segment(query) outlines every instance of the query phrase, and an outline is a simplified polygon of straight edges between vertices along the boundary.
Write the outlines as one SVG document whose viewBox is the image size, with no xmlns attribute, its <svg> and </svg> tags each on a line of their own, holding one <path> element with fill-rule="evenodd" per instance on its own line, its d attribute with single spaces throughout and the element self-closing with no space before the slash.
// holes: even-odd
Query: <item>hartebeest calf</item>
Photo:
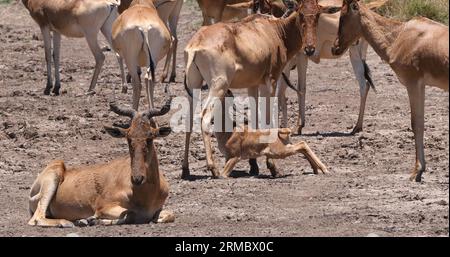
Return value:
<svg viewBox="0 0 450 257">
<path fill-rule="evenodd" d="M 218 145 L 219 149 L 225 157 L 226 161 L 221 177 L 228 178 L 235 165 L 241 160 L 244 159 L 254 160 L 250 162 L 251 170 L 259 170 L 256 158 L 266 156 L 266 164 L 273 177 L 280 175 L 278 170 L 275 165 L 273 159 L 284 159 L 292 155 L 299 153 L 304 154 L 316 175 L 319 169 L 324 174 L 328 173 L 327 169 L 306 143 L 302 141 L 294 144 L 290 142 L 290 138 L 291 130 L 287 128 L 273 128 L 271 132 L 269 129 L 252 129 L 247 125 L 241 125 L 237 128 L 233 121 L 229 116 L 225 100 L 221 100 L 222 110 L 222 132 L 214 132 Z M 267 139 L 274 131 L 276 139 L 268 143 Z M 227 100 L 233 100 L 233 96 L 230 90 L 226 93 Z M 227 124 L 233 124 L 233 131 L 226 131 Z"/>
<path fill-rule="evenodd" d="M 177 28 L 180 12 L 183 4 L 183 0 L 153 0 L 153 3 L 156 8 L 161 19 L 165 22 L 169 29 L 172 36 L 172 48 L 167 56 L 163 72 L 161 76 L 161 81 L 164 82 L 168 75 L 170 62 L 172 59 L 172 68 L 170 77 L 168 82 L 174 82 L 176 77 L 176 56 L 178 41 L 177 32 Z M 121 0 L 118 10 L 120 14 L 130 7 L 133 0 Z"/>
<path fill-rule="evenodd" d="M 229 21 L 233 19 L 241 19 L 247 16 L 249 10 L 253 5 L 252 0 L 197 0 L 197 1 L 202 12 L 203 20 L 202 26 L 213 24 L 212 19 L 213 19 L 215 24 L 222 21 Z"/>
<path fill-rule="evenodd" d="M 112 103 L 111 109 L 115 113 L 132 118 L 131 124 L 128 129 L 116 127 L 105 127 L 106 131 L 114 137 L 125 137 L 128 142 L 130 152 L 128 157 L 119 158 L 105 164 L 67 169 L 63 161 L 52 161 L 38 176 L 31 188 L 29 203 L 29 209 L 32 216 L 28 224 L 35 226 L 60 227 L 71 227 L 75 224 L 82 225 L 102 224 L 109 225 L 129 223 L 172 222 L 175 215 L 169 211 L 161 211 L 169 192 L 168 184 L 164 176 L 159 169 L 157 151 L 153 142 L 155 138 L 167 136 L 171 130 L 167 127 L 156 127 L 152 117 L 165 115 L 170 109 L 170 100 L 161 110 L 152 109 L 139 113 L 132 109 L 122 108 Z"/>
<path fill-rule="evenodd" d="M 166 25 L 160 18 L 152 0 L 133 0 L 129 8 L 122 13 L 114 22 L 112 36 L 114 50 L 125 60 L 129 72 L 132 78 L 133 90 L 133 109 L 138 110 L 141 88 L 141 83 L 138 71 L 138 67 L 147 67 L 145 77 L 145 81 L 148 103 L 153 108 L 153 98 L 156 66 L 159 61 L 169 53 L 171 42 L 171 35 Z"/>
<path fill-rule="evenodd" d="M 339 55 L 360 37 L 364 37 L 379 56 L 391 66 L 402 84 L 406 86 L 409 98 L 411 111 L 411 125 L 414 133 L 416 153 L 416 163 L 410 178 L 420 183 L 422 174 L 425 170 L 425 162 L 423 138 L 424 134 L 424 115 L 425 85 L 433 86 L 448 91 L 449 87 L 449 30 L 447 26 L 423 17 L 413 19 L 407 22 L 402 22 L 384 17 L 372 11 L 364 4 L 356 0 L 344 0 L 340 17 L 339 32 L 333 48 L 333 53 Z"/>
<path fill-rule="evenodd" d="M 49 95 L 52 88 L 55 95 L 59 95 L 60 87 L 59 64 L 61 35 L 69 37 L 85 37 L 89 47 L 95 58 L 95 68 L 88 92 L 90 94 L 94 92 L 98 77 L 104 62 L 105 57 L 99 45 L 97 37 L 100 30 L 110 45 L 112 44 L 111 31 L 113 21 L 117 18 L 117 7 L 121 2 L 118 0 L 92 0 L 88 1 L 82 0 L 68 0 L 64 1 L 56 0 L 21 0 L 29 12 L 39 26 L 43 36 L 47 69 L 47 83 L 44 94 Z M 55 83 L 54 88 L 52 81 L 52 55 L 55 68 Z M 119 56 L 118 59 L 122 77 L 123 77 L 123 66 Z M 53 33 L 53 55 L 52 52 L 52 35 Z"/>
<path fill-rule="evenodd" d="M 294 144 L 290 142 L 290 138 L 291 130 L 287 128 L 282 128 L 276 129 L 278 138 L 274 142 L 268 143 L 260 139 L 263 137 L 267 137 L 272 132 L 268 129 L 249 130 L 248 126 L 244 126 L 231 132 L 215 132 L 219 148 L 226 158 L 226 163 L 221 174 L 222 177 L 228 177 L 237 163 L 243 159 L 255 159 L 262 156 L 266 157 L 267 168 L 269 169 L 273 177 L 280 175 L 272 159 L 284 159 L 294 154 L 301 153 L 305 155 L 311 166 L 316 175 L 320 169 L 323 174 L 329 173 L 324 165 L 304 141 L 299 142 Z"/>
<path fill-rule="evenodd" d="M 218 173 L 213 159 L 210 134 L 208 133 L 215 99 L 222 99 L 229 88 L 247 88 L 249 96 L 256 97 L 259 91 L 262 97 L 270 97 L 285 65 L 302 47 L 302 39 L 306 33 L 316 33 L 315 27 L 312 31 L 309 26 L 304 27 L 304 13 L 310 13 L 316 11 L 325 13 L 331 11 L 336 7 L 325 7 L 308 11 L 309 4 L 304 3 L 311 1 L 315 2 L 318 0 L 306 0 L 300 6 L 296 12 L 292 12 L 281 19 L 271 18 L 264 15 L 253 15 L 235 23 L 220 23 L 201 28 L 192 38 L 185 49 L 186 73 L 186 85 L 187 90 L 201 88 L 204 80 L 210 89 L 201 114 L 201 131 L 206 150 L 207 167 L 212 173 L 213 177 L 218 177 Z M 187 176 L 189 172 L 189 166 L 188 161 L 190 136 L 192 132 L 190 128 L 186 134 L 185 151 L 183 166 L 183 176 Z M 270 112 L 268 103 L 266 104 L 266 119 Z M 191 94 L 189 98 L 191 105 L 193 100 Z"/>
</svg>

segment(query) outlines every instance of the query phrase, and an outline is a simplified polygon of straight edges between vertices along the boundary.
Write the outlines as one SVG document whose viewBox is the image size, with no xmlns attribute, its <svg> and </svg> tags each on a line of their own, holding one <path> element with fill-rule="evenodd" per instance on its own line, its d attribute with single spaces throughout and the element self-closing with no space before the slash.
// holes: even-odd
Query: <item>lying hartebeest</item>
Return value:
<svg viewBox="0 0 450 257">
<path fill-rule="evenodd" d="M 229 21 L 236 18 L 241 19 L 247 16 L 249 10 L 253 5 L 252 0 L 197 0 L 197 1 L 202 12 L 203 20 L 203 26 L 212 24 L 212 18 L 215 24 L 222 21 Z"/>
<path fill-rule="evenodd" d="M 234 23 L 220 23 L 201 28 L 192 38 L 185 49 L 186 73 L 186 87 L 188 91 L 201 88 L 203 80 L 209 86 L 210 90 L 201 114 L 201 125 L 202 135 L 206 150 L 207 167 L 212 173 L 213 177 L 217 177 L 218 173 L 213 159 L 210 136 L 208 132 L 212 116 L 212 111 L 215 99 L 221 99 L 229 88 L 247 88 L 249 96 L 256 98 L 259 89 L 260 94 L 267 99 L 271 96 L 276 83 L 285 65 L 302 47 L 302 39 L 306 33 L 315 33 L 315 29 L 310 31 L 309 26 L 303 29 L 305 20 L 303 18 L 304 13 L 321 12 L 331 12 L 336 7 L 323 7 L 319 9 L 309 10 L 309 4 L 301 4 L 297 11 L 291 13 L 280 19 L 268 17 L 264 15 L 254 15 Z M 188 161 L 190 136 L 192 132 L 190 128 L 186 134 L 185 151 L 182 177 L 189 176 L 189 165 Z M 266 119 L 269 115 L 269 105 L 266 104 Z M 192 107 L 193 97 L 190 93 L 189 99 Z M 316 2 L 316 0 L 305 0 L 305 3 L 311 1 Z M 192 129 L 192 122 L 189 123 Z"/>
<path fill-rule="evenodd" d="M 172 48 L 167 57 L 166 60 L 163 72 L 161 76 L 161 81 L 164 82 L 168 75 L 169 69 L 170 60 L 172 59 L 172 68 L 170 77 L 168 82 L 175 82 L 176 74 L 176 55 L 178 42 L 177 31 L 178 20 L 183 3 L 183 0 L 153 0 L 153 3 L 156 8 L 161 19 L 165 22 L 169 29 L 172 36 Z M 121 0 L 118 10 L 120 14 L 130 7 L 133 0 Z"/>
<path fill-rule="evenodd" d="M 411 125 L 414 133 L 416 153 L 416 163 L 410 179 L 420 182 L 422 174 L 425 170 L 425 162 L 423 138 L 424 134 L 424 111 L 425 85 L 433 86 L 448 91 L 449 87 L 449 30 L 447 26 L 425 18 L 415 18 L 407 22 L 402 22 L 384 17 L 372 11 L 364 4 L 356 0 L 345 0 L 342 6 L 338 35 L 333 48 L 333 53 L 339 55 L 360 37 L 364 37 L 379 56 L 391 66 L 402 84 L 406 86 L 409 98 L 411 111 Z"/>
<path fill-rule="evenodd" d="M 110 45 L 112 44 L 111 32 L 112 24 L 117 16 L 117 7 L 121 2 L 118 0 L 93 0 L 89 1 L 79 0 L 68 0 L 64 1 L 54 0 L 21 0 L 39 26 L 43 36 L 47 69 L 47 83 L 44 94 L 49 95 L 52 88 L 55 95 L 59 95 L 60 86 L 59 65 L 61 34 L 68 37 L 85 37 L 90 48 L 95 58 L 95 68 L 88 92 L 89 94 L 94 93 L 95 86 L 105 58 L 99 45 L 97 37 L 100 30 Z M 52 61 L 52 55 L 55 68 L 55 84 L 53 88 L 51 67 Z M 122 77 L 123 77 L 123 66 L 119 56 L 118 59 Z M 53 54 L 52 51 L 52 35 L 53 33 Z"/>
<path fill-rule="evenodd" d="M 167 27 L 159 16 L 152 0 L 133 0 L 129 8 L 120 15 L 113 24 L 113 31 L 112 36 L 114 49 L 125 61 L 132 79 L 133 87 L 133 109 L 138 110 L 141 88 L 141 83 L 138 71 L 138 67 L 147 67 L 145 77 L 145 81 L 148 103 L 153 108 L 153 98 L 155 78 L 155 70 L 158 62 L 169 53 L 171 42 L 171 36 Z"/>
<path fill-rule="evenodd" d="M 306 123 L 305 109 L 306 101 L 306 75 L 308 60 L 318 63 L 323 59 L 333 59 L 341 57 L 344 53 L 338 56 L 331 54 L 331 47 L 337 34 L 339 21 L 339 13 L 316 16 L 304 17 L 313 20 L 308 24 L 314 24 L 317 28 L 317 34 L 310 34 L 317 37 L 305 40 L 309 50 L 304 52 L 299 52 L 295 58 L 285 67 L 284 73 L 289 77 L 290 71 L 297 66 L 298 84 L 297 93 L 299 109 L 299 113 L 297 117 L 296 133 L 301 134 L 302 129 Z M 370 87 L 374 87 L 370 74 L 370 70 L 365 61 L 368 45 L 365 40 L 359 40 L 356 44 L 350 45 L 349 50 L 350 59 L 360 90 L 360 105 L 358 119 L 356 124 L 351 133 L 352 134 L 362 131 L 365 106 L 368 93 Z M 270 13 L 275 16 L 279 17 L 281 12 L 287 7 L 280 5 L 280 1 L 255 0 L 258 5 L 258 9 L 263 13 Z M 285 95 L 287 84 L 284 79 L 279 79 L 279 90 L 277 94 L 279 98 L 279 105 L 282 112 L 282 126 L 287 128 L 287 109 Z M 342 5 L 342 0 L 319 0 L 319 3 L 326 6 L 335 5 Z M 375 3 L 370 3 L 370 8 L 378 8 L 387 1 L 379 1 Z M 315 45 L 307 42 L 316 42 Z"/>
<path fill-rule="evenodd" d="M 130 156 L 117 159 L 105 164 L 67 169 L 63 161 L 52 161 L 38 176 L 31 188 L 29 203 L 29 209 L 32 216 L 28 224 L 35 226 L 58 227 L 71 227 L 75 225 L 89 225 L 98 224 L 111 225 L 129 223 L 170 222 L 174 221 L 174 214 L 169 211 L 161 211 L 169 192 L 168 184 L 164 176 L 159 169 L 156 149 L 153 141 L 155 138 L 167 136 L 171 130 L 167 127 L 156 128 L 152 117 L 165 115 L 170 109 L 170 101 L 160 110 L 152 109 L 139 113 L 131 109 L 122 108 L 113 104 L 111 106 L 111 110 L 118 114 L 132 118 L 131 124 L 128 129 L 113 127 L 105 127 L 106 131 L 114 137 L 125 137 L 128 141 Z"/>
<path fill-rule="evenodd" d="M 265 156 L 267 167 L 270 171 L 272 176 L 276 177 L 280 174 L 272 159 L 282 159 L 298 153 L 304 154 L 316 175 L 319 169 L 324 174 L 328 173 L 327 169 L 306 143 L 302 141 L 294 144 L 290 143 L 290 138 L 291 130 L 287 128 L 274 128 L 272 132 L 268 129 L 250 129 L 248 125 L 240 125 L 236 126 L 228 114 L 226 102 L 233 101 L 233 96 L 230 90 L 226 95 L 228 101 L 221 100 L 222 110 L 221 114 L 222 118 L 222 131 L 214 133 L 217 140 L 219 150 L 222 152 L 226 159 L 226 162 L 223 170 L 221 176 L 225 178 L 229 177 L 235 165 L 242 159 L 255 160 L 250 163 L 252 170 L 259 170 L 258 165 L 255 159 L 261 156 Z M 264 139 L 270 136 L 275 130 L 276 138 L 273 142 L 268 142 Z M 228 132 L 226 129 L 227 124 L 233 124 L 233 129 Z"/>
</svg>

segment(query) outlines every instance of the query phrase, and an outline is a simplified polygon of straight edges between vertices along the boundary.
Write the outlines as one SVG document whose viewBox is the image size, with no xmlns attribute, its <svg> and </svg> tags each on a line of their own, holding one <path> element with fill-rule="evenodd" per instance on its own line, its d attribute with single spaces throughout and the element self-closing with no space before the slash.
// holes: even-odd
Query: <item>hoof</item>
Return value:
<svg viewBox="0 0 450 257">
<path fill-rule="evenodd" d="M 357 134 L 358 133 L 363 131 L 361 127 L 354 127 L 350 134 L 353 135 Z"/>
<path fill-rule="evenodd" d="M 50 95 L 51 88 L 49 88 L 47 87 L 44 91 L 44 95 Z"/>
<path fill-rule="evenodd" d="M 297 126 L 294 130 L 296 134 L 297 135 L 301 135 L 302 133 L 302 128 L 304 127 L 300 126 Z"/>
<path fill-rule="evenodd" d="M 127 86 L 123 86 L 121 92 L 121 93 L 126 94 L 128 90 Z"/>
<path fill-rule="evenodd" d="M 160 76 L 160 82 L 163 83 L 166 81 L 167 75 L 168 74 L 164 74 Z"/>
<path fill-rule="evenodd" d="M 54 92 L 52 93 L 56 96 L 60 95 L 60 87 L 57 87 L 55 86 L 52 92 Z"/>
<path fill-rule="evenodd" d="M 190 177 L 190 172 L 189 168 L 187 168 L 183 167 L 182 170 L 181 179 L 186 180 L 188 180 Z"/>
<path fill-rule="evenodd" d="M 89 225 L 89 221 L 88 223 L 87 219 L 79 219 L 81 220 L 76 220 L 74 223 L 75 226 L 82 227 L 87 227 Z"/>
<path fill-rule="evenodd" d="M 131 83 L 131 76 L 132 75 L 128 74 L 126 76 L 126 81 L 127 83 Z"/>
<path fill-rule="evenodd" d="M 217 172 L 217 168 L 213 165 L 207 165 L 207 170 L 210 171 L 211 171 L 213 179 L 214 178 L 218 178 L 220 175 L 221 174 Z"/>
<path fill-rule="evenodd" d="M 171 75 L 169 79 L 169 83 L 173 83 L 171 82 L 175 83 L 176 81 L 176 75 Z"/>
<path fill-rule="evenodd" d="M 421 182 L 422 180 L 422 178 L 421 173 L 415 172 L 413 172 L 410 177 L 410 181 L 415 182 L 413 181 L 417 182 Z"/>
</svg>

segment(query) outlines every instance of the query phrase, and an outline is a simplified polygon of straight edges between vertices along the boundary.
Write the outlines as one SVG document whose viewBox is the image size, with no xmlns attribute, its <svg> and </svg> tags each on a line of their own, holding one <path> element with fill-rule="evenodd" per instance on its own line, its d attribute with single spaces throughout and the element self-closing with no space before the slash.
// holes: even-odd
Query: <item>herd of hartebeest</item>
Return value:
<svg viewBox="0 0 450 257">
<path fill-rule="evenodd" d="M 181 178 L 189 178 L 189 144 L 192 131 L 193 103 L 204 84 L 208 85 L 208 96 L 201 110 L 201 134 L 205 145 L 207 166 L 213 177 L 227 177 L 240 159 L 248 159 L 251 167 L 250 174 L 258 174 L 257 157 L 265 156 L 268 168 L 273 176 L 279 175 L 272 159 L 285 158 L 296 153 L 303 153 L 315 172 L 327 173 L 327 168 L 304 142 L 290 143 L 291 130 L 287 128 L 286 87 L 291 86 L 288 75 L 292 69 L 298 68 L 298 83 L 297 91 L 299 111 L 295 132 L 300 133 L 305 124 L 305 98 L 307 62 L 341 57 L 348 49 L 352 66 L 360 88 L 360 107 L 358 120 L 351 134 L 362 132 L 365 103 L 369 89 L 374 87 L 369 68 L 365 61 L 367 48 L 371 46 L 381 59 L 389 64 L 402 84 L 407 88 L 411 111 L 411 124 L 415 139 L 416 161 L 410 179 L 419 182 L 425 169 L 424 146 L 424 108 L 425 86 L 433 86 L 448 91 L 449 81 L 449 27 L 423 17 L 403 22 L 381 16 L 375 11 L 387 1 L 377 0 L 366 4 L 355 0 L 197 0 L 203 16 L 203 26 L 196 32 L 185 48 L 185 69 L 184 86 L 190 105 L 190 119 L 186 133 L 185 150 Z M 47 84 L 43 94 L 60 94 L 59 62 L 61 35 L 68 37 L 85 37 L 95 60 L 95 68 L 87 95 L 93 93 L 105 58 L 103 52 L 110 48 L 99 46 L 97 37 L 100 30 L 116 54 L 120 69 L 122 82 L 122 92 L 126 93 L 128 82 L 132 84 L 132 108 L 123 107 L 111 101 L 110 110 L 131 119 L 130 123 L 104 128 L 111 136 L 126 138 L 129 146 L 129 156 L 116 159 L 105 164 L 67 169 L 63 161 L 52 161 L 38 176 L 31 188 L 29 201 L 30 225 L 41 226 L 70 227 L 76 225 L 172 222 L 175 218 L 173 213 L 162 209 L 169 192 L 167 180 L 159 170 L 157 152 L 153 140 L 170 134 L 172 128 L 159 126 L 154 117 L 165 115 L 170 111 L 172 96 L 160 110 L 153 106 L 154 85 L 167 79 L 171 67 L 169 82 L 176 81 L 177 25 L 183 0 L 21 0 L 39 27 L 43 36 L 47 69 Z M 247 89 L 249 98 L 261 97 L 267 101 L 272 97 L 278 97 L 282 117 L 281 128 L 265 129 L 244 125 L 231 131 L 214 132 L 220 150 L 227 160 L 222 172 L 218 171 L 213 156 L 210 126 L 213 119 L 214 99 L 225 102 L 225 97 L 232 97 L 231 89 Z M 143 71 L 148 109 L 138 112 L 139 101 L 141 94 L 141 67 Z M 165 58 L 165 64 L 161 76 L 156 80 L 155 73 L 158 62 Z M 276 130 L 276 138 L 269 142 L 260 139 Z M 266 105 L 266 114 L 270 113 L 270 105 Z M 128 75 L 124 71 L 123 60 L 126 64 Z M 54 65 L 54 83 L 52 73 L 52 61 Z"/>
</svg>

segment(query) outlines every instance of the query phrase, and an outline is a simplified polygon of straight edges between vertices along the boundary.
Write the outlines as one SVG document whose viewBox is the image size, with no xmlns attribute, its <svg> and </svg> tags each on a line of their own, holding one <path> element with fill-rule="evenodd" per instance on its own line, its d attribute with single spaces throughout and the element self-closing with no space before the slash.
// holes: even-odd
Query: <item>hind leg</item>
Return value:
<svg viewBox="0 0 450 257">
<path fill-rule="evenodd" d="M 57 171 L 49 171 L 42 175 L 40 179 L 40 189 L 39 193 L 34 196 L 30 199 L 30 204 L 38 200 L 36 208 L 34 213 L 28 224 L 32 226 L 53 227 L 74 227 L 73 223 L 67 220 L 63 219 L 50 219 L 46 218 L 46 215 L 49 205 L 55 194 L 59 184 L 62 177 L 58 173 Z M 31 206 L 30 207 L 31 212 Z"/>
<path fill-rule="evenodd" d="M 266 163 L 267 167 L 269 170 L 272 176 L 273 177 L 275 178 L 280 176 L 280 174 L 277 168 L 276 167 L 274 160 L 269 158 L 266 158 Z"/>
</svg>

